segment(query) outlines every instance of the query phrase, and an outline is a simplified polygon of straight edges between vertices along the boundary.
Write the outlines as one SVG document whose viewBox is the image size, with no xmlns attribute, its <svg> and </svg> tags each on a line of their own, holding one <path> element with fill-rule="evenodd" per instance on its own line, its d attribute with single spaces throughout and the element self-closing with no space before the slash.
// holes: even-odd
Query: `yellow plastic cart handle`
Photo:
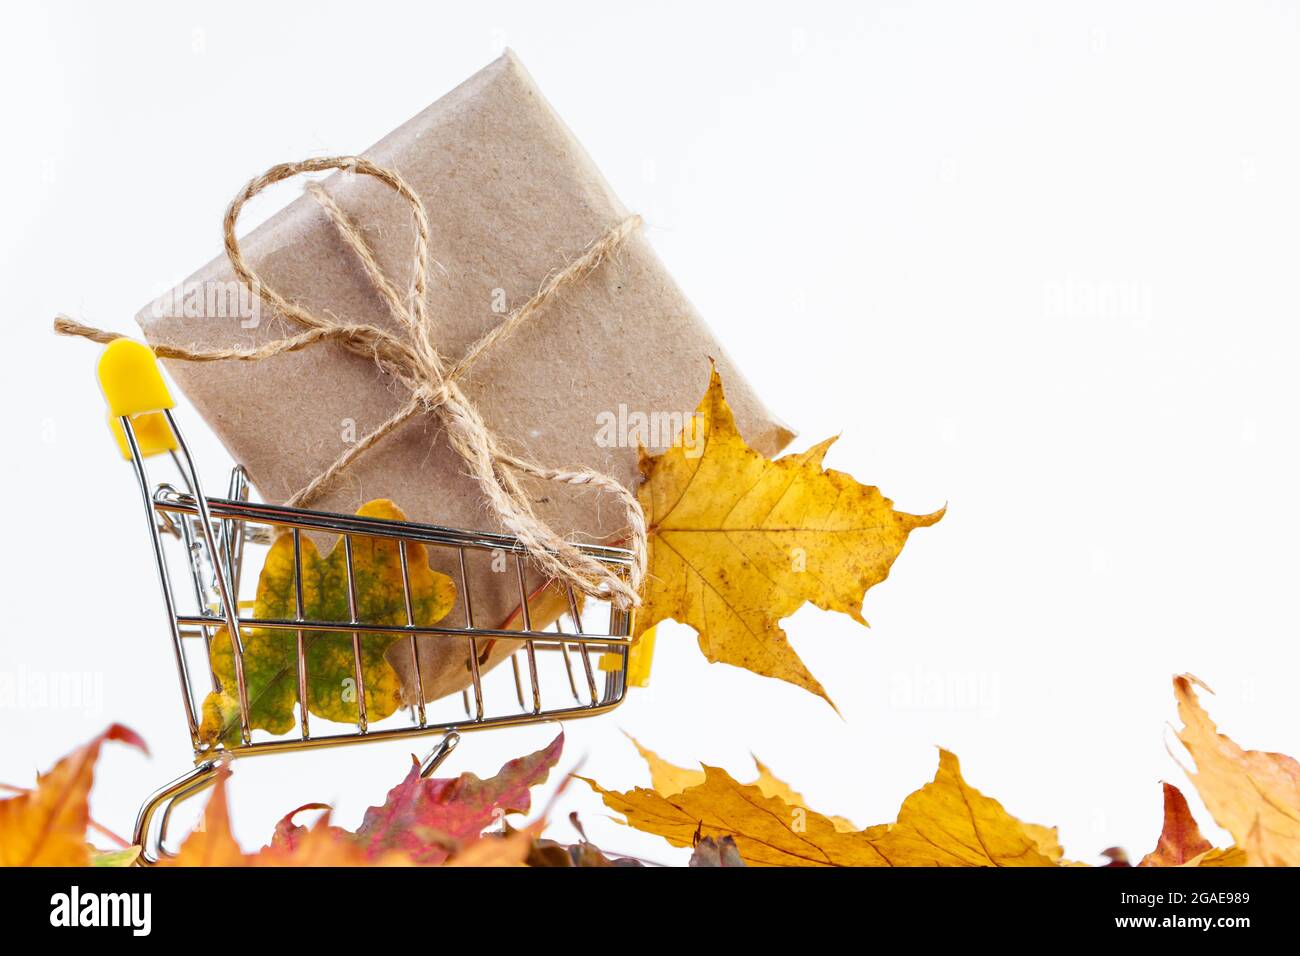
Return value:
<svg viewBox="0 0 1300 956">
<path fill-rule="evenodd" d="M 631 647 L 628 654 L 628 667 L 627 682 L 629 686 L 646 687 L 649 683 L 655 643 L 655 627 L 644 632 Z M 622 656 L 614 653 L 601 654 L 598 664 L 600 671 L 616 671 L 622 669 Z"/>
<path fill-rule="evenodd" d="M 151 349 L 141 343 L 123 338 L 112 341 L 105 349 L 98 364 L 98 379 L 109 406 L 110 414 L 115 417 L 127 416 L 132 417 L 173 408 L 174 404 L 163 378 L 156 358 Z"/>
<path fill-rule="evenodd" d="M 144 414 L 132 419 L 133 431 L 142 456 L 146 457 L 174 450 L 178 447 L 176 439 L 166 420 L 165 416 L 158 412 Z M 131 451 L 122 427 L 121 419 L 110 412 L 107 417 L 109 425 L 118 447 L 124 459 L 131 460 Z"/>
<path fill-rule="evenodd" d="M 97 370 L 99 382 L 109 406 L 108 419 L 111 432 L 123 457 L 129 460 L 132 455 L 120 420 L 123 415 L 131 418 L 133 431 L 142 455 L 147 456 L 177 449 L 177 441 L 162 412 L 174 405 L 153 352 L 147 346 L 129 339 L 117 339 L 109 344 L 101 356 Z"/>
</svg>

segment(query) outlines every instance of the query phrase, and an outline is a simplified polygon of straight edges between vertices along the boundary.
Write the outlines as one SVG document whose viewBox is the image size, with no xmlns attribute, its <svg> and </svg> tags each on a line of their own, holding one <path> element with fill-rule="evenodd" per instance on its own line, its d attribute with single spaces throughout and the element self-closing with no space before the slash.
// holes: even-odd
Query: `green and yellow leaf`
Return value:
<svg viewBox="0 0 1300 956">
<path fill-rule="evenodd" d="M 133 866 L 139 858 L 141 850 L 140 846 L 131 846 L 126 848 L 109 851 L 92 847 L 90 865 L 94 867 L 105 868 L 121 868 Z"/>
<path fill-rule="evenodd" d="M 257 628 L 244 633 L 244 669 L 249 698 L 250 728 L 280 734 L 292 729 L 298 700 L 296 634 L 293 630 Z M 352 639 L 349 633 L 308 631 L 303 634 L 308 671 L 307 706 L 309 713 L 330 720 L 350 723 L 357 718 L 357 692 Z M 353 563 L 358 619 L 365 624 L 407 624 L 398 542 L 358 536 L 353 539 Z M 301 541 L 304 618 L 324 621 L 349 620 L 348 588 L 344 547 L 341 539 L 323 559 L 312 541 L 304 536 Z M 228 635 L 223 628 L 214 638 L 210 657 L 223 691 L 210 693 L 204 702 L 200 736 L 205 743 L 238 744 L 240 735 L 234 659 Z M 381 720 L 395 712 L 402 704 L 400 677 L 385 657 L 389 647 L 402 636 L 397 633 L 365 634 L 361 642 L 366 711 L 369 721 Z M 266 619 L 293 619 L 296 614 L 293 540 L 282 534 L 269 549 L 258 583 L 254 615 Z M 407 547 L 414 624 L 432 626 L 452 609 L 456 594 L 451 578 L 430 569 L 426 547 L 412 541 Z M 357 515 L 401 521 L 406 517 L 391 501 L 381 499 L 364 504 Z"/>
</svg>

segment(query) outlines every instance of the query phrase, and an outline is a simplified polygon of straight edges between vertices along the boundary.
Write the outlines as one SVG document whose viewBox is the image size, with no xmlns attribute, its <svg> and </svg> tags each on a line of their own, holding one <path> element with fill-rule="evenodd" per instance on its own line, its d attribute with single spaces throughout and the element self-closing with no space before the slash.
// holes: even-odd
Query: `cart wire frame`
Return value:
<svg viewBox="0 0 1300 956">
<path fill-rule="evenodd" d="M 119 442 L 132 461 L 144 505 L 195 761 L 194 769 L 156 790 L 139 809 L 133 837 L 146 864 L 166 855 L 167 830 L 174 807 L 213 784 L 221 761 L 254 755 L 441 734 L 442 738 L 421 762 L 421 775 L 430 776 L 457 745 L 460 732 L 598 715 L 617 707 L 626 696 L 633 614 L 610 603 L 608 632 L 593 633 L 583 627 L 584 608 L 571 586 L 564 587 L 567 609 L 549 630 L 534 630 L 525 573 L 527 549 L 513 536 L 362 516 L 341 515 L 249 501 L 247 476 L 239 465 L 233 471 L 227 498 L 208 498 L 203 492 L 188 446 L 169 406 L 142 415 L 110 415 L 120 426 Z M 254 628 L 289 631 L 295 636 L 298 719 L 295 732 L 267 739 L 253 738 L 244 665 L 243 631 Z M 349 634 L 352 640 L 356 708 L 355 727 L 349 731 L 314 734 L 307 706 L 309 632 Z M 268 543 L 275 532 L 293 536 L 295 618 L 267 619 L 244 615 L 238 598 L 245 542 Z M 415 683 L 410 726 L 371 728 L 366 709 L 362 641 L 402 634 Z M 358 619 L 353 557 L 353 539 L 379 539 L 398 543 L 407 624 L 367 624 Z M 238 743 L 206 743 L 201 737 L 198 685 L 186 652 L 186 642 L 203 641 L 208 680 L 215 691 L 223 687 L 211 663 L 210 647 L 218 630 L 229 634 L 239 714 Z M 313 620 L 304 615 L 301 553 L 303 533 L 332 533 L 343 543 L 350 620 Z M 415 624 L 408 561 L 408 544 L 453 551 L 463 622 L 425 626 Z M 466 642 L 470 683 L 461 693 L 464 718 L 434 721 L 426 711 L 418 637 Z M 488 551 L 511 560 L 519 595 L 518 630 L 476 624 L 467 552 Z M 516 693 L 510 703 L 487 699 L 480 667 L 481 644 L 500 638 L 523 643 L 509 655 Z M 137 425 L 148 424 L 155 436 L 164 422 L 171 435 L 164 439 L 184 490 L 163 483 L 152 489 L 144 458 L 160 449 L 143 447 Z M 538 664 L 542 654 L 562 659 L 573 701 L 544 705 Z M 185 550 L 197 613 L 182 613 L 168 558 L 170 540 Z M 632 553 L 617 548 L 585 545 L 582 549 L 622 576 L 630 574 Z M 601 683 L 593 666 L 591 652 L 600 654 Z M 403 642 L 391 642 L 390 654 Z"/>
</svg>

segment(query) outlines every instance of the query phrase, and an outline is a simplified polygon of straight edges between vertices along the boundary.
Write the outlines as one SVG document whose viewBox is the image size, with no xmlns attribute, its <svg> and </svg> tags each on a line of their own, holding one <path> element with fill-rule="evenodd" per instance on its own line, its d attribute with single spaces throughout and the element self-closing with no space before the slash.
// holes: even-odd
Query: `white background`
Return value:
<svg viewBox="0 0 1300 956">
<path fill-rule="evenodd" d="M 1173 673 L 1192 670 L 1219 691 L 1208 704 L 1224 730 L 1246 746 L 1300 754 L 1294 692 L 1297 627 L 1296 265 L 1300 258 L 1300 36 L 1295 5 L 1282 3 L 692 4 L 183 4 L 7 6 L 0 58 L 3 180 L 4 400 L 8 411 L 0 674 L 11 686 L 82 673 L 101 689 L 85 706 L 35 707 L 11 695 L 0 707 L 0 780 L 19 785 L 112 719 L 145 733 L 154 756 L 106 752 L 93 805 L 98 818 L 124 832 L 144 792 L 188 766 L 188 749 L 135 488 L 106 440 L 90 345 L 50 334 L 55 312 L 130 332 L 135 309 L 217 253 L 221 211 L 237 186 L 275 161 L 363 149 L 511 45 L 627 203 L 647 218 L 651 240 L 741 366 L 806 443 L 842 432 L 829 463 L 883 489 L 905 511 L 951 506 L 941 525 L 915 533 L 888 581 L 867 595 L 868 631 L 843 617 L 806 609 L 786 622 L 796 647 L 844 713 L 795 688 L 704 661 L 685 627 L 663 627 L 651 686 L 609 718 L 571 725 L 565 762 L 620 788 L 648 781 L 622 729 L 682 764 L 702 759 L 747 778 L 752 750 L 805 793 L 814 808 L 869 824 L 892 820 L 903 797 L 932 776 L 938 744 L 958 752 L 969 780 L 1025 819 L 1059 825 L 1069 855 L 1091 862 L 1106 845 L 1150 851 L 1160 828 L 1160 780 L 1187 782 L 1169 752 Z M 239 764 L 233 793 L 239 837 L 256 848 L 282 812 L 310 800 L 332 801 L 349 826 L 403 774 L 407 747 L 398 744 Z M 564 812 L 578 809 L 597 843 L 662 861 L 682 859 L 659 840 L 619 827 L 578 784 L 562 797 L 554 834 L 571 837 Z M 541 729 L 468 737 L 447 769 L 486 772 L 549 738 Z M 183 405 L 212 485 L 228 465 L 222 450 Z"/>
</svg>

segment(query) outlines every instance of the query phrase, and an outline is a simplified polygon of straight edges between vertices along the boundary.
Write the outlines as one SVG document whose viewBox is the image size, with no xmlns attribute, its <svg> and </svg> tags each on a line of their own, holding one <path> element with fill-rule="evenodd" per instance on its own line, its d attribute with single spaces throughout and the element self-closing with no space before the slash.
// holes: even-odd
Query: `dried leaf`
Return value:
<svg viewBox="0 0 1300 956">
<path fill-rule="evenodd" d="M 1232 835 L 1238 847 L 1243 847 L 1251 866 L 1300 866 L 1300 763 L 1287 755 L 1245 750 L 1221 733 L 1200 704 L 1194 686 L 1210 689 L 1191 674 L 1174 678 L 1174 690 L 1184 727 L 1177 734 L 1196 763 L 1198 773 L 1187 772 L 1215 821 Z"/>
<path fill-rule="evenodd" d="M 570 824 L 579 832 L 580 842 L 568 846 L 549 839 L 535 839 L 527 860 L 529 867 L 548 868 L 567 868 L 640 867 L 644 865 L 641 861 L 630 858 L 610 857 L 588 840 L 578 814 L 572 811 L 569 815 Z"/>
<path fill-rule="evenodd" d="M 662 795 L 669 796 L 705 781 L 704 770 L 693 770 L 672 764 L 642 745 L 634 738 L 629 738 L 650 768 L 652 788 Z M 791 805 L 808 808 L 808 804 L 804 797 L 773 774 L 769 768 L 754 756 L 758 777 L 749 785 L 757 787 L 764 796 L 778 798 Z M 859 828 L 845 817 L 829 816 L 830 820 L 837 830 L 844 832 L 855 832 Z"/>
<path fill-rule="evenodd" d="M 1035 843 L 1040 853 L 1055 863 L 1063 863 L 1064 851 L 1059 841 L 1059 834 L 1057 828 L 1027 823 L 1020 824 L 1025 832 Z M 1086 865 L 1068 863 L 1064 865 Z"/>
<path fill-rule="evenodd" d="M 1201 833 L 1180 790 L 1166 782 L 1163 786 L 1164 800 L 1164 821 L 1161 836 L 1155 849 L 1144 857 L 1138 866 L 1145 867 L 1198 866 L 1225 866 L 1244 865 L 1245 853 L 1237 848 L 1217 849 Z"/>
<path fill-rule="evenodd" d="M 1138 865 L 1143 867 L 1168 866 L 1179 866 L 1213 848 L 1211 843 L 1202 835 L 1182 793 L 1173 785 L 1165 783 L 1163 787 L 1164 805 L 1164 820 L 1161 834 L 1155 850 L 1145 856 Z"/>
<path fill-rule="evenodd" d="M 636 617 L 637 636 L 668 617 L 695 628 L 705 657 L 791 682 L 829 700 L 821 684 L 804 667 L 778 623 L 806 603 L 841 612 L 866 625 L 860 611 L 866 589 L 884 579 L 912 529 L 936 523 L 943 511 L 920 517 L 897 512 L 877 488 L 859 484 L 846 474 L 822 468 L 822 460 L 834 439 L 773 461 L 747 446 L 737 429 L 715 368 L 696 417 L 700 424 L 662 455 L 640 457 L 644 482 L 638 493 L 649 527 L 649 581 L 643 605 Z"/>
<path fill-rule="evenodd" d="M 703 770 L 695 770 L 674 765 L 642 745 L 638 740 L 627 735 L 649 767 L 652 788 L 663 796 L 670 796 L 692 787 L 697 786 L 704 782 L 705 774 Z"/>
<path fill-rule="evenodd" d="M 854 832 L 838 830 L 830 818 L 763 792 L 757 785 L 741 785 L 721 769 L 704 766 L 704 782 L 669 795 L 641 788 L 625 793 L 607 791 L 591 780 L 585 780 L 611 808 L 624 814 L 629 825 L 665 837 L 672 845 L 689 847 L 706 837 L 732 836 L 743 860 L 750 866 L 1053 866 L 1059 863 L 1054 831 L 1016 820 L 997 802 L 964 783 L 956 756 L 942 750 L 936 779 L 904 800 L 897 822 Z"/>
<path fill-rule="evenodd" d="M 250 709 L 250 727 L 281 735 L 293 728 L 297 688 L 296 632 L 280 629 L 250 629 L 244 636 L 244 666 Z M 327 720 L 353 722 L 357 716 L 355 667 L 351 634 L 308 630 L 304 635 L 308 675 L 308 711 Z M 365 624 L 407 624 L 399 547 L 397 541 L 353 537 L 353 560 L 358 619 Z M 310 538 L 301 538 L 304 617 L 324 621 L 347 621 L 349 613 L 345 550 L 341 539 L 323 560 Z M 210 654 L 224 691 L 210 693 L 204 703 L 200 737 L 207 743 L 239 744 L 239 718 L 233 654 L 225 629 L 215 635 Z M 288 534 L 280 536 L 269 550 L 258 581 L 254 616 L 269 619 L 293 619 L 296 615 L 293 540 Z M 401 706 L 401 680 L 386 658 L 386 650 L 402 636 L 397 633 L 371 634 L 361 640 L 366 712 L 372 722 L 388 717 Z M 444 617 L 455 603 L 455 588 L 449 577 L 430 569 L 426 547 L 410 541 L 407 551 L 413 615 L 416 625 L 429 626 Z M 364 504 L 357 515 L 400 521 L 406 517 L 391 501 L 381 499 Z"/>
<path fill-rule="evenodd" d="M 391 850 L 401 850 L 417 863 L 428 865 L 443 863 L 451 854 L 449 848 L 466 844 L 506 813 L 525 812 L 530 808 L 530 788 L 544 782 L 561 755 L 564 738 L 562 732 L 550 745 L 530 755 L 507 762 L 495 776 L 484 781 L 470 772 L 453 779 L 420 779 L 418 766 L 413 766 L 406 779 L 390 791 L 384 805 L 368 809 L 356 836 L 371 858 Z"/>
<path fill-rule="evenodd" d="M 704 837 L 696 846 L 688 863 L 689 867 L 745 867 L 744 862 L 733 839 L 727 835 L 716 841 L 711 837 Z"/>
<path fill-rule="evenodd" d="M 630 826 L 662 836 L 673 846 L 692 847 L 702 837 L 733 837 L 746 864 L 760 866 L 866 866 L 887 864 L 865 835 L 857 833 L 840 833 L 826 817 L 763 794 L 756 786 L 741 785 L 721 769 L 704 766 L 704 782 L 666 796 L 642 787 L 626 793 L 606 791 L 593 781 L 582 777 L 612 810 L 622 813 Z"/>
<path fill-rule="evenodd" d="M 147 748 L 140 737 L 123 725 L 113 724 L 100 735 L 62 759 L 47 774 L 39 776 L 35 788 L 0 801 L 0 866 L 85 866 L 91 863 L 94 849 L 86 843 L 86 834 L 89 823 L 88 798 L 94 779 L 94 769 L 103 743 L 110 740 L 126 743 L 147 753 Z"/>
<path fill-rule="evenodd" d="M 1023 823 L 1008 813 L 997 800 L 984 795 L 963 780 L 957 756 L 941 749 L 939 770 L 933 782 L 910 795 L 903 803 L 897 822 L 879 842 L 880 849 L 893 865 L 920 866 L 990 866 L 1013 867 L 1058 865 L 1060 854 L 1055 831 L 1036 825 Z"/>
<path fill-rule="evenodd" d="M 610 856 L 594 844 L 584 841 L 569 845 L 562 844 L 556 841 L 543 839 L 535 841 L 527 858 L 527 865 L 531 867 L 550 868 L 569 868 L 640 867 L 644 865 L 640 860 L 624 857 Z"/>
<path fill-rule="evenodd" d="M 1223 848 L 1214 848 L 1199 856 L 1194 858 L 1184 865 L 1190 867 L 1210 868 L 1215 867 L 1237 867 L 1250 865 L 1250 859 L 1246 850 L 1237 846 Z"/>
</svg>

